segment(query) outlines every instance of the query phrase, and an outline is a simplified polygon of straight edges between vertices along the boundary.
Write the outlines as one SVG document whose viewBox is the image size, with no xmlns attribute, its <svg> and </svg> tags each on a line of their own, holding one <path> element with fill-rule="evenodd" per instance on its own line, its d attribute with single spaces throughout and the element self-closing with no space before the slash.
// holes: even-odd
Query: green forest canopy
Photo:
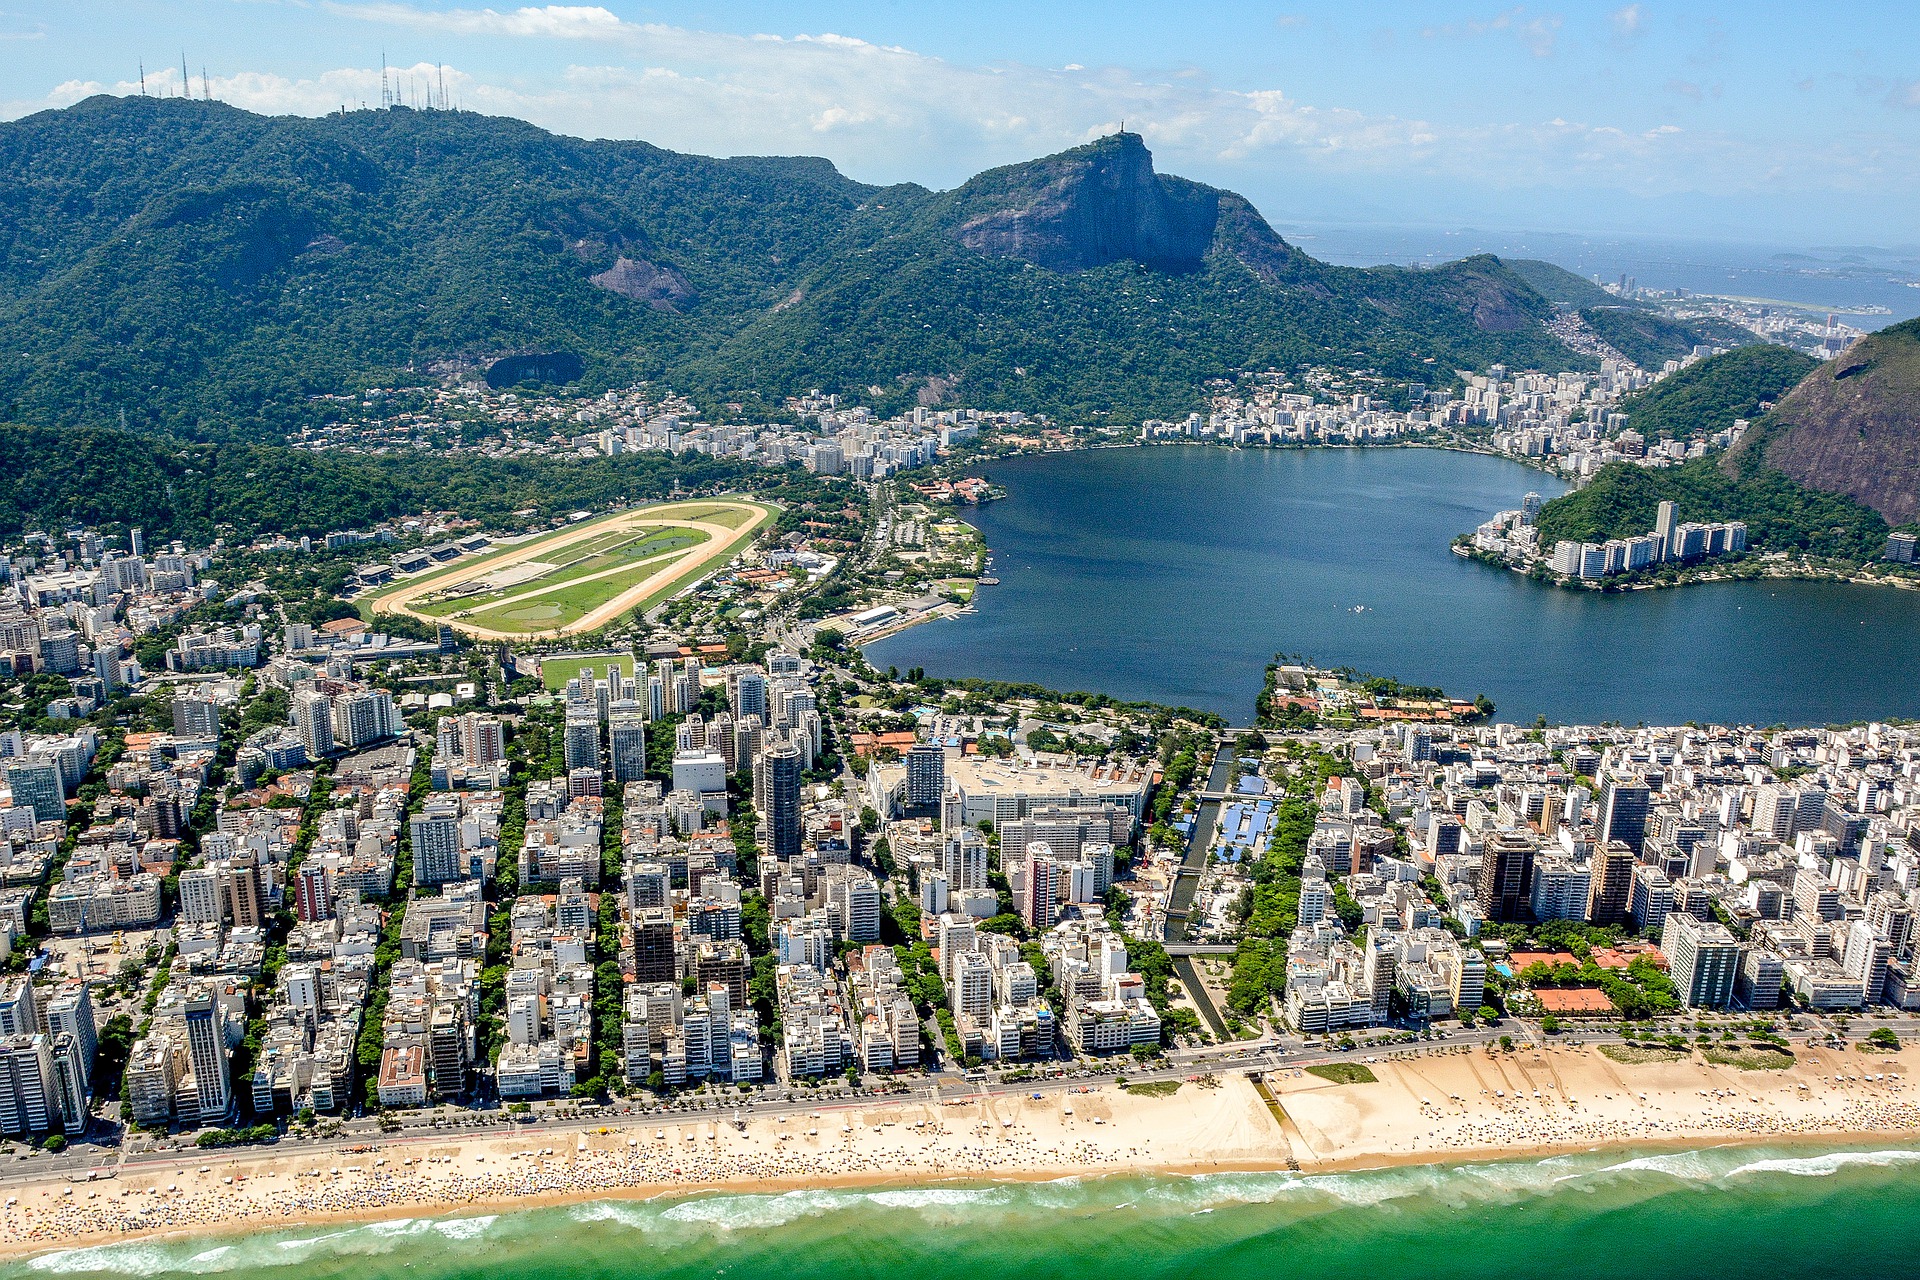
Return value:
<svg viewBox="0 0 1920 1280">
<path fill-rule="evenodd" d="M 199 438 L 259 439 L 325 420 L 328 408 L 309 397 L 419 380 L 511 355 L 578 356 L 588 389 L 664 379 L 714 413 L 735 402 L 748 414 L 810 387 L 839 390 L 889 409 L 943 396 L 982 408 L 1020 408 L 1098 422 L 1173 415 L 1198 406 L 1202 380 L 1253 367 L 1367 367 L 1390 379 L 1440 382 L 1462 367 L 1587 368 L 1543 328 L 1553 307 L 1495 257 L 1420 269 L 1331 267 L 1282 242 L 1241 197 L 1161 177 L 1185 201 L 1218 204 L 1218 221 L 1196 269 L 1166 271 L 1127 260 L 1056 271 L 962 244 L 963 224 L 1036 198 L 1041 180 L 1097 167 L 1138 137 L 1124 134 L 1057 157 L 996 170 L 951 192 L 864 186 L 809 158 L 724 160 L 677 154 L 639 142 L 561 138 L 520 121 L 447 111 L 361 110 L 318 118 L 258 116 L 217 102 L 101 97 L 0 125 L 0 343 L 22 357 L 0 366 L 0 419 L 43 425 L 126 426 Z M 1086 236 L 1110 210 L 1091 208 L 1061 234 Z"/>
<path fill-rule="evenodd" d="M 270 445 L 188 443 L 110 430 L 0 427 L 0 533 L 78 523 L 98 528 L 142 525 L 150 538 L 208 539 L 223 525 L 247 540 L 260 534 L 317 535 L 430 511 L 450 510 L 495 528 L 522 528 L 529 520 L 514 514 L 531 508 L 535 522 L 568 511 L 658 499 L 674 493 L 738 489 L 790 504 L 774 528 L 782 534 L 797 528 L 805 504 L 821 506 L 804 514 L 830 536 L 843 524 L 856 537 L 840 508 L 865 502 L 853 485 L 817 478 L 796 465 L 773 470 L 701 455 L 642 452 L 589 460 L 572 457 L 501 459 L 471 453 L 409 453 L 378 456 L 308 452 Z"/>
<path fill-rule="evenodd" d="M 1628 415 L 1629 426 L 1649 440 L 1668 438 L 1692 441 L 1731 428 L 1737 418 L 1751 422 L 1820 364 L 1815 359 L 1781 345 L 1752 343 L 1697 362 L 1622 400 L 1618 409 Z"/>
<path fill-rule="evenodd" d="M 1718 457 L 1706 457 L 1675 467 L 1653 468 L 1621 462 L 1607 464 L 1587 486 L 1546 503 L 1538 519 L 1542 547 L 1550 548 L 1559 541 L 1596 542 L 1639 535 L 1652 530 L 1660 501 L 1674 500 L 1680 520 L 1704 522 L 1740 520 L 1748 525 L 1748 548 L 1757 551 L 1796 551 L 1862 562 L 1878 554 L 1889 530 L 1880 515 L 1845 496 L 1808 489 L 1776 471 L 1762 468 L 1749 477 L 1734 478 L 1720 470 Z"/>
<path fill-rule="evenodd" d="M 1704 319 L 1679 320 L 1640 308 L 1616 303 L 1605 307 L 1585 307 L 1578 313 L 1598 336 L 1640 367 L 1657 373 L 1666 361 L 1683 359 L 1697 346 L 1737 347 L 1754 341 L 1752 332 L 1727 322 Z"/>
</svg>

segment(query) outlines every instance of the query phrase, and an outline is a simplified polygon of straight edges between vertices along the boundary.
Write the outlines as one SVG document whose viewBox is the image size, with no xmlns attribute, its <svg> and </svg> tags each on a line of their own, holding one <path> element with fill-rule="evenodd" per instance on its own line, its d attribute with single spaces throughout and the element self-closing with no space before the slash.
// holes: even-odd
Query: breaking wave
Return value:
<svg viewBox="0 0 1920 1280">
<path fill-rule="evenodd" d="M 1007 1236 L 1053 1230 L 1072 1217 L 1098 1218 L 1123 1230 L 1188 1221 L 1180 1230 L 1243 1235 L 1355 1209 L 1401 1213 L 1513 1204 L 1557 1195 L 1606 1193 L 1609 1202 L 1681 1194 L 1742 1194 L 1775 1179 L 1824 1178 L 1920 1165 L 1920 1149 L 1822 1150 L 1730 1146 L 1640 1154 L 1603 1152 L 1523 1160 L 1406 1166 L 1339 1173 L 1225 1172 L 1184 1175 L 1070 1177 L 1040 1182 L 1008 1182 L 611 1199 L 515 1212 L 392 1219 L 345 1227 L 210 1236 L 158 1236 L 56 1251 L 0 1267 L 0 1280 L 23 1280 L 30 1276 L 220 1276 L 303 1267 L 334 1274 L 387 1273 L 417 1266 L 424 1276 L 450 1264 L 469 1266 L 481 1249 L 511 1252 L 515 1270 L 536 1268 L 543 1250 L 618 1250 L 621 1235 L 636 1237 L 628 1248 L 639 1254 L 700 1243 L 723 1249 L 782 1232 L 843 1233 L 849 1226 L 909 1238 L 915 1230 L 996 1231 Z M 778 1239 L 782 1248 L 804 1237 Z"/>
</svg>

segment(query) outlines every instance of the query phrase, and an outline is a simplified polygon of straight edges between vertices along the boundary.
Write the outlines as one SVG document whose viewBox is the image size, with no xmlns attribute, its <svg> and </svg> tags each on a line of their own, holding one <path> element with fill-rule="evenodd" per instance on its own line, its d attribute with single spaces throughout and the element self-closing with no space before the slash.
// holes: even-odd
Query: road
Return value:
<svg viewBox="0 0 1920 1280">
<path fill-rule="evenodd" d="M 354 1147 L 441 1144 L 463 1137 L 552 1134 L 589 1127 L 617 1130 L 653 1128 L 662 1124 L 836 1113 L 910 1100 L 932 1105 L 956 1098 L 1065 1093 L 1095 1085 L 1182 1080 L 1194 1075 L 1291 1069 L 1330 1063 L 1376 1061 L 1389 1054 L 1454 1052 L 1478 1048 L 1511 1036 L 1518 1047 L 1618 1044 L 1622 1036 L 1598 1029 L 1544 1037 L 1535 1028 L 1511 1019 L 1496 1025 L 1426 1033 L 1396 1032 L 1397 1039 L 1379 1038 L 1344 1049 L 1287 1036 L 1174 1052 L 1152 1062 L 1036 1063 L 1024 1066 L 1045 1078 L 1014 1080 L 942 1070 L 888 1088 L 790 1090 L 774 1088 L 741 1097 L 707 1101 L 683 1100 L 658 1106 L 618 1103 L 597 1109 L 564 1100 L 537 1106 L 530 1120 L 517 1122 L 499 1110 L 475 1112 L 450 1107 L 414 1113 L 395 1131 L 386 1133 L 372 1117 L 346 1121 L 339 1134 L 326 1138 L 283 1138 L 276 1146 L 277 1157 L 343 1152 Z M 0 1186 L 63 1176 L 82 1180 L 90 1170 L 150 1173 L 264 1156 L 256 1146 L 203 1150 L 136 1135 L 123 1154 L 119 1146 L 79 1143 L 66 1154 L 17 1157 L 12 1169 L 0 1164 Z M 1833 1025 L 1814 1019 L 1810 1025 L 1788 1028 L 1785 1038 L 1800 1048 L 1821 1048 Z M 1883 1025 L 1908 1040 L 1920 1033 L 1920 1017 L 1878 1020 L 1850 1019 L 1852 1033 Z M 1747 1016 L 1706 1020 L 1709 1027 L 1745 1025 Z"/>
</svg>

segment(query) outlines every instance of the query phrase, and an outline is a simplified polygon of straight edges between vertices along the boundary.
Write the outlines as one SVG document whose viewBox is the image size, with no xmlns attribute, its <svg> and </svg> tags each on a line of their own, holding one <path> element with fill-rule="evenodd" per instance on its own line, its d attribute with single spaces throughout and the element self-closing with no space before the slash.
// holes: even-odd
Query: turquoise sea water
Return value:
<svg viewBox="0 0 1920 1280">
<path fill-rule="evenodd" d="M 1070 1180 L 1045 1183 L 605 1201 L 565 1208 L 111 1245 L 52 1253 L 0 1268 L 0 1277 L 215 1275 L 250 1280 L 377 1278 L 425 1280 L 534 1276 L 547 1280 L 678 1277 L 958 1280 L 1155 1277 L 1231 1280 L 1278 1277 L 1749 1277 L 1902 1276 L 1920 1273 L 1911 1241 L 1920 1219 L 1920 1150 L 1842 1151 L 1782 1146 L 1652 1154 L 1598 1153 L 1545 1159 L 1301 1177 L 1284 1173 Z"/>
</svg>

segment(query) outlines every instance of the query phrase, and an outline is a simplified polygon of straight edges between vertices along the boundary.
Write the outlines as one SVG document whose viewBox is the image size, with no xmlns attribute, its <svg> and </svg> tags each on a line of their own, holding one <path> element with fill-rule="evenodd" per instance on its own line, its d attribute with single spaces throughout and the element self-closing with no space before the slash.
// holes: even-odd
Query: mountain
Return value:
<svg viewBox="0 0 1920 1280">
<path fill-rule="evenodd" d="M 1772 344 L 1752 343 L 1691 364 L 1621 401 L 1618 409 L 1628 415 L 1628 424 L 1650 441 L 1661 438 L 1691 440 L 1729 429 L 1736 419 L 1755 420 L 1819 365 L 1818 361 L 1789 348 Z"/>
<path fill-rule="evenodd" d="M 1807 554 L 1860 563 L 1879 555 L 1890 526 L 1914 519 L 1916 482 L 1920 476 L 1920 320 L 1872 335 L 1827 364 L 1782 347 L 1755 343 L 1697 362 L 1620 403 L 1630 425 L 1648 438 L 1692 439 L 1713 434 L 1746 417 L 1752 425 L 1730 452 L 1659 469 L 1617 462 L 1604 467 L 1584 486 L 1546 504 L 1537 520 L 1544 544 L 1626 537 L 1650 530 L 1660 501 L 1675 501 L 1682 520 L 1747 522 L 1750 550 Z"/>
<path fill-rule="evenodd" d="M 1201 270 L 1220 219 L 1220 193 L 1199 185 L 1155 174 L 1149 153 L 1135 135 L 1121 135 L 1116 144 L 1098 144 L 1030 163 L 991 171 L 968 182 L 952 203 L 963 219 L 954 234 L 962 245 L 988 256 L 1015 258 L 1056 271 L 1077 271 L 1128 261 L 1176 274 Z"/>
<path fill-rule="evenodd" d="M 1742 521 L 1748 525 L 1748 549 L 1758 552 L 1791 552 L 1864 563 L 1880 553 L 1888 531 L 1886 522 L 1871 509 L 1845 495 L 1813 490 L 1774 469 L 1762 467 L 1747 475 L 1728 475 L 1714 458 L 1699 458 L 1674 467 L 1652 468 L 1624 462 L 1608 463 L 1585 486 L 1545 503 L 1537 520 L 1543 547 L 1565 540 L 1596 542 L 1639 535 L 1653 529 L 1660 501 L 1674 501 L 1682 521 Z"/>
<path fill-rule="evenodd" d="M 817 386 L 886 408 L 942 402 L 1051 412 L 1083 421 L 1177 415 L 1199 406 L 1203 381 L 1244 368 L 1332 364 L 1433 385 L 1489 364 L 1572 369 L 1588 365 L 1544 330 L 1553 305 L 1495 257 L 1480 257 L 1427 270 L 1330 267 L 1286 244 L 1243 197 L 1157 172 L 1139 136 L 1121 133 L 1052 157 L 983 173 L 951 192 L 859 184 L 818 158 L 685 156 L 639 142 L 566 139 L 518 121 L 457 112 L 355 111 L 320 118 L 264 117 L 208 101 L 100 97 L 0 125 L 0 329 L 0 417 L 42 425 L 126 426 L 212 439 L 268 437 L 327 416 L 310 398 L 467 368 L 501 379 L 572 377 L 589 389 L 651 378 L 695 396 L 708 411 L 770 412 L 785 395 Z"/>
<path fill-rule="evenodd" d="M 1657 373 L 1667 360 L 1679 360 L 1690 354 L 1696 346 L 1740 347 L 1756 341 L 1754 332 L 1728 322 L 1705 318 L 1675 319 L 1637 306 L 1623 305 L 1616 301 L 1606 306 L 1581 307 L 1579 313 L 1590 329 L 1620 353 L 1641 367 Z"/>
<path fill-rule="evenodd" d="M 1740 347 L 1755 342 L 1755 335 L 1745 328 L 1711 317 L 1678 318 L 1664 315 L 1649 306 L 1618 297 L 1581 276 L 1549 262 L 1533 259 L 1508 259 L 1505 265 L 1537 292 L 1560 307 L 1578 311 L 1589 327 L 1640 366 L 1657 370 L 1666 360 L 1684 358 L 1696 346 Z"/>
<path fill-rule="evenodd" d="M 1572 308 L 1606 307 L 1622 305 L 1617 297 L 1584 277 L 1552 263 L 1536 259 L 1510 259 L 1506 261 L 1510 269 L 1530 286 L 1557 305 Z"/>
<path fill-rule="evenodd" d="M 501 527 L 520 527 L 528 507 L 542 515 L 665 496 L 677 488 L 699 490 L 751 482 L 759 493 L 775 493 L 794 476 L 700 456 L 639 452 L 586 462 L 573 458 L 496 459 L 473 454 L 403 453 L 378 457 L 300 451 L 279 445 L 238 442 L 191 443 L 112 429 L 0 427 L 0 534 L 32 529 L 62 530 L 72 523 L 105 529 L 142 525 L 150 537 L 207 540 L 224 531 L 246 540 L 260 534 L 316 535 L 431 510 L 451 509 Z"/>
<path fill-rule="evenodd" d="M 1806 376 L 1751 430 L 1725 462 L 1729 471 L 1747 475 L 1759 469 L 1774 469 L 1809 487 L 1845 494 L 1878 512 L 1892 526 L 1920 521 L 1920 320 L 1913 320 L 1872 333 Z"/>
</svg>

